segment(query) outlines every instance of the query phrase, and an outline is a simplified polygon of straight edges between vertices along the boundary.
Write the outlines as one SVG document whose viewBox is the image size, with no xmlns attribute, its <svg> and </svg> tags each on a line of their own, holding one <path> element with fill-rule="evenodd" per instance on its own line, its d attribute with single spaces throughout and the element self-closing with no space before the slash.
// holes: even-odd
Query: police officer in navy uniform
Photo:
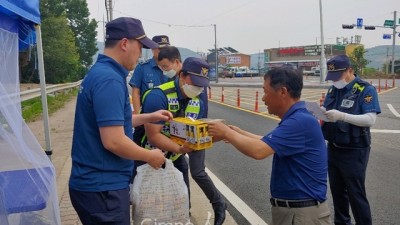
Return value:
<svg viewBox="0 0 400 225">
<path fill-rule="evenodd" d="M 375 123 L 377 115 L 381 112 L 376 91 L 374 87 L 367 82 L 360 79 L 354 72 L 350 65 L 349 58 L 345 55 L 339 55 L 334 57 L 327 62 L 327 66 L 328 72 L 326 80 L 333 81 L 333 85 L 328 90 L 323 106 L 326 110 L 327 121 L 322 126 L 324 137 L 328 142 L 328 170 L 330 185 L 334 206 L 334 221 L 335 225 L 352 225 L 349 211 L 350 204 L 356 225 L 371 225 L 372 221 L 369 203 L 366 195 L 365 182 L 366 171 L 369 158 L 371 140 L 370 127 Z"/>
<path fill-rule="evenodd" d="M 138 65 L 135 69 L 132 77 L 128 84 L 132 87 L 132 103 L 135 114 L 139 114 L 141 106 L 141 100 L 144 93 L 148 90 L 152 88 L 160 85 L 168 81 L 168 76 L 163 75 L 163 71 L 159 68 L 158 63 L 158 55 L 161 47 L 169 46 L 170 44 L 168 36 L 164 35 L 153 36 L 152 40 L 158 44 L 159 48 L 152 49 L 153 56 L 154 57 Z"/>
<path fill-rule="evenodd" d="M 132 127 L 145 123 L 162 120 L 168 120 L 172 118 L 171 113 L 165 110 L 163 114 L 137 115 L 132 121 L 132 113 L 128 97 L 128 89 L 126 83 L 128 72 L 134 68 L 141 52 L 142 46 L 157 48 L 157 44 L 146 37 L 141 21 L 133 18 L 121 17 L 106 23 L 106 37 L 104 53 L 99 55 L 97 61 L 90 69 L 82 82 L 77 98 L 71 156 L 72 160 L 72 168 L 69 183 L 69 193 L 71 202 L 83 225 L 93 224 L 100 225 L 104 224 L 123 225 L 130 224 L 129 201 L 129 182 L 134 165 L 133 160 L 144 160 L 155 168 L 160 168 L 165 161 L 164 154 L 159 150 L 149 151 L 136 145 L 132 140 Z"/>
<path fill-rule="evenodd" d="M 215 224 L 223 224 L 225 217 L 226 204 L 222 196 L 211 179 L 205 171 L 205 151 L 193 151 L 189 153 L 189 161 L 190 173 L 192 177 L 202 190 L 212 205 L 215 215 Z M 169 46 L 161 49 L 158 56 L 159 65 L 165 75 L 171 76 L 180 73 L 183 69 L 183 65 L 181 61 L 181 56 L 179 50 L 173 46 Z M 202 103 L 202 118 L 207 118 L 208 114 L 208 105 L 207 92 L 208 86 L 205 86 L 199 97 Z M 185 181 L 189 189 L 189 179 L 187 170 L 187 164 L 181 164 L 173 163 L 183 173 Z"/>
<path fill-rule="evenodd" d="M 204 60 L 193 57 L 187 57 L 183 63 L 181 68 L 178 68 L 178 64 L 167 69 L 169 70 L 173 69 L 180 72 L 174 80 L 163 84 L 146 92 L 143 98 L 143 113 L 147 113 L 157 111 L 160 109 L 167 109 L 173 113 L 175 117 L 190 117 L 194 119 L 200 119 L 206 117 L 205 103 L 200 96 L 205 87 L 209 86 L 208 72 L 209 66 Z M 178 144 L 169 139 L 169 123 L 160 122 L 158 123 L 148 123 L 144 125 L 146 136 L 143 140 L 142 146 L 147 147 L 150 145 L 167 151 L 172 154 L 169 158 L 174 161 L 174 164 L 178 169 L 177 162 L 184 177 L 188 177 L 187 164 L 184 154 L 189 152 L 190 158 L 190 166 L 197 169 L 191 170 L 201 174 L 197 174 L 196 181 L 207 195 L 213 206 L 215 216 L 214 225 L 222 225 L 225 219 L 225 215 L 226 205 L 223 198 L 214 185 L 209 177 L 204 171 L 204 158 L 205 154 L 204 150 L 193 152 L 193 150 L 187 146 Z M 181 58 L 177 56 L 171 58 Z M 192 159 L 197 159 L 196 163 Z M 183 169 L 185 164 L 187 169 Z"/>
</svg>

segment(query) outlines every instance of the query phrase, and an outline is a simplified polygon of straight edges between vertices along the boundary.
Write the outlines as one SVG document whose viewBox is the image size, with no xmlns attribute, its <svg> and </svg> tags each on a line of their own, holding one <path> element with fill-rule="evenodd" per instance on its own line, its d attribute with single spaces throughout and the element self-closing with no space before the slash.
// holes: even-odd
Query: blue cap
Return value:
<svg viewBox="0 0 400 225">
<path fill-rule="evenodd" d="M 325 78 L 326 81 L 330 80 L 335 81 L 339 80 L 343 73 L 343 72 L 349 68 L 350 68 L 350 62 L 349 58 L 345 55 L 338 55 L 328 60 L 327 65 L 327 71 L 328 71 L 326 79 Z"/>
<path fill-rule="evenodd" d="M 164 35 L 157 35 L 159 36 L 155 36 L 151 39 L 158 44 L 160 48 L 163 47 L 168 46 L 170 45 L 169 38 L 168 36 Z"/>
<path fill-rule="evenodd" d="M 148 38 L 145 33 L 142 24 L 140 20 L 134 18 L 128 17 L 121 17 L 111 21 L 106 24 L 106 39 L 111 40 L 120 40 L 124 38 L 131 39 L 135 39 L 142 43 L 144 48 L 151 49 L 156 49 L 159 47 L 158 44 Z"/>
<path fill-rule="evenodd" d="M 209 80 L 208 76 L 209 66 L 207 62 L 202 59 L 194 57 L 187 57 L 183 63 L 182 70 L 189 74 L 193 85 L 201 87 L 208 87 L 209 85 Z"/>
</svg>

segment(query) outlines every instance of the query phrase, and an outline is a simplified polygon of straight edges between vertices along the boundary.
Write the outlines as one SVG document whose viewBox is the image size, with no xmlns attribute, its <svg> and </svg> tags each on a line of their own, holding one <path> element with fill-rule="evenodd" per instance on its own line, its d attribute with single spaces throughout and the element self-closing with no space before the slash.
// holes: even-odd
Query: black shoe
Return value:
<svg viewBox="0 0 400 225">
<path fill-rule="evenodd" d="M 221 203 L 215 203 L 213 204 L 214 214 L 214 225 L 222 225 L 225 220 L 226 214 L 225 209 L 226 211 L 227 205 L 223 202 Z"/>
</svg>

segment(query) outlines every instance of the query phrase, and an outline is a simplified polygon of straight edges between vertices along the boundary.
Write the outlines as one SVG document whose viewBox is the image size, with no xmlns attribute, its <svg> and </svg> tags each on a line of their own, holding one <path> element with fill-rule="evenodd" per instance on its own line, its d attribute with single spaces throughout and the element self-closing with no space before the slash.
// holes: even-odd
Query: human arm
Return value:
<svg viewBox="0 0 400 225">
<path fill-rule="evenodd" d="M 358 103 L 360 106 L 360 110 L 361 114 L 357 115 L 350 114 L 338 111 L 339 110 L 330 110 L 326 112 L 327 116 L 330 120 L 329 122 L 343 121 L 357 126 L 366 127 L 370 127 L 375 124 L 377 115 L 381 112 L 379 104 L 378 97 L 375 87 L 370 85 L 366 86 Z"/>
<path fill-rule="evenodd" d="M 149 142 L 154 146 L 163 150 L 172 152 L 177 153 L 183 153 L 191 151 L 190 149 L 187 149 L 186 145 L 182 146 L 174 142 L 167 137 L 163 134 L 161 132 L 163 128 L 164 124 L 162 121 L 157 123 L 148 123 L 144 124 L 146 135 Z M 149 113 L 155 112 L 160 110 L 164 110 L 168 108 L 168 101 L 164 93 L 159 89 L 152 89 L 145 98 L 143 102 L 143 110 L 142 108 L 144 114 Z"/>
<path fill-rule="evenodd" d="M 243 130 L 240 128 L 236 126 L 232 125 L 228 125 L 228 127 L 245 136 L 250 137 L 257 139 L 261 139 L 262 137 L 262 136 L 254 134 L 250 132 Z"/>
<path fill-rule="evenodd" d="M 140 114 L 141 105 L 140 94 L 140 89 L 136 87 L 132 87 L 132 103 L 134 111 L 132 112 L 135 114 Z"/>
<path fill-rule="evenodd" d="M 136 127 L 141 125 L 147 123 L 162 121 L 168 121 L 172 119 L 173 117 L 172 113 L 167 110 L 159 110 L 152 113 L 137 114 L 133 114 L 132 117 L 132 123 L 133 127 Z"/>
<path fill-rule="evenodd" d="M 132 88 L 132 103 L 134 111 L 133 113 L 135 114 L 139 114 L 141 110 L 141 96 L 140 96 L 142 84 L 144 70 L 143 72 L 143 66 L 144 65 L 140 64 L 138 65 L 137 65 L 129 82 L 129 84 Z"/>
<path fill-rule="evenodd" d="M 165 151 L 167 151 L 177 153 L 184 153 L 191 152 L 193 149 L 188 148 L 187 145 L 182 145 L 182 146 L 176 143 L 163 134 L 161 132 L 163 128 L 164 125 L 160 124 L 159 124 L 148 123 L 144 125 L 147 138 L 150 143 L 154 146 Z"/>
<path fill-rule="evenodd" d="M 359 115 L 355 115 L 346 113 L 333 109 L 333 110 L 326 111 L 325 114 L 329 120 L 329 122 L 343 121 L 357 126 L 364 127 L 370 127 L 375 124 L 376 118 L 377 116 L 375 112 L 367 113 Z"/>
<path fill-rule="evenodd" d="M 261 140 L 261 136 L 256 135 L 249 132 L 245 132 L 243 131 L 240 133 L 229 127 L 221 122 L 209 122 L 208 125 L 209 135 L 218 140 L 226 140 L 230 143 L 237 149 L 244 154 L 252 158 L 260 160 L 272 155 L 274 151 L 271 147 Z"/>
<path fill-rule="evenodd" d="M 99 128 L 101 140 L 104 147 L 111 152 L 123 158 L 134 160 L 140 160 L 146 162 L 155 168 L 160 168 L 164 164 L 165 158 L 163 153 L 159 149 L 155 149 L 150 151 L 141 147 L 137 145 L 130 139 L 125 135 L 124 130 L 122 126 L 108 126 L 104 127 Z"/>
</svg>

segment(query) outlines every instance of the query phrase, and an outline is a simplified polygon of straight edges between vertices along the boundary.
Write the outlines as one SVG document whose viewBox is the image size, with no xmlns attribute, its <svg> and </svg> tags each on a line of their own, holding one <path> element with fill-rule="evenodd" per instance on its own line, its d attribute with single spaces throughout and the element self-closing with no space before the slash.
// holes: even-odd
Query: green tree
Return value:
<svg viewBox="0 0 400 225">
<path fill-rule="evenodd" d="M 44 60 L 44 64 L 46 75 L 46 81 L 49 83 L 56 83 L 76 81 L 79 77 L 79 55 L 75 43 L 75 39 L 72 31 L 67 22 L 67 18 L 65 16 L 51 17 L 42 19 L 42 29 Z"/>
<path fill-rule="evenodd" d="M 42 20 L 47 18 L 50 17 L 56 17 L 61 16 L 65 14 L 65 5 L 64 1 L 60 0 L 40 0 L 40 11 Z"/>
<path fill-rule="evenodd" d="M 349 57 L 353 68 L 356 73 L 360 75 L 364 74 L 363 73 L 363 69 L 368 63 L 368 59 L 367 61 L 364 57 L 365 52 L 364 46 L 358 46 L 360 47 L 356 47 L 353 52 Z"/>
<path fill-rule="evenodd" d="M 69 24 L 75 36 L 75 44 L 78 50 L 81 65 L 83 74 L 79 74 L 82 76 L 86 73 L 88 68 L 92 65 L 93 60 L 92 57 L 98 50 L 96 46 L 96 38 L 97 34 L 96 30 L 97 26 L 97 22 L 93 19 L 89 21 L 89 13 L 88 6 L 86 0 L 66 0 L 66 14 L 69 21 Z"/>
</svg>

